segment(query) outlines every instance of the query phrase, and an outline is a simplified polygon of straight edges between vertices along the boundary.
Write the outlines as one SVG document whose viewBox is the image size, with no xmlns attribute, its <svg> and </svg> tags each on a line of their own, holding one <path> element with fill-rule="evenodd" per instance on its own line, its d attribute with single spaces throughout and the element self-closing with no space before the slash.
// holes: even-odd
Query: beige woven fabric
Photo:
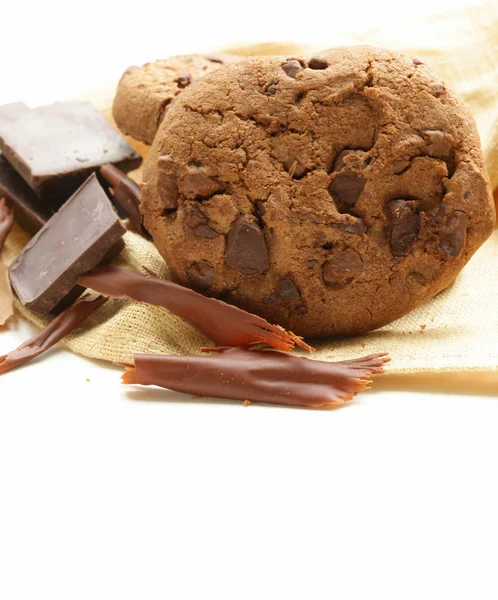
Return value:
<svg viewBox="0 0 498 600">
<path fill-rule="evenodd" d="M 476 254 L 452 286 L 424 306 L 388 326 L 358 337 L 317 342 L 314 358 L 336 360 L 373 352 L 388 351 L 393 359 L 389 371 L 400 374 L 418 372 L 498 372 L 498 230 Z M 481 8 L 451 14 L 412 26 L 397 39 L 386 38 L 385 32 L 375 31 L 354 34 L 351 43 L 367 43 L 394 48 L 424 58 L 466 102 L 474 113 L 482 139 L 487 167 L 494 187 L 498 187 L 498 9 L 489 3 Z M 85 356 L 117 362 L 131 360 L 133 354 L 139 352 L 198 353 L 201 346 L 209 344 L 207 339 L 180 319 L 159 308 L 125 301 L 111 300 L 98 310 L 84 326 L 66 338 L 65 342 L 70 349 Z M 168 269 L 152 244 L 129 231 L 125 237 L 126 249 L 115 264 L 138 270 L 145 266 L 164 277 L 168 277 Z M 27 236 L 17 227 L 9 238 L 6 250 L 7 261 L 11 262 L 27 241 Z M 292 53 L 292 46 L 271 45 L 256 48 L 257 54 Z M 45 319 L 26 310 L 17 303 L 17 308 L 31 321 L 40 327 L 46 323 Z M 253 54 L 255 50 L 241 49 L 240 54 Z M 427 45 L 421 45 L 419 40 L 427 40 Z"/>
</svg>

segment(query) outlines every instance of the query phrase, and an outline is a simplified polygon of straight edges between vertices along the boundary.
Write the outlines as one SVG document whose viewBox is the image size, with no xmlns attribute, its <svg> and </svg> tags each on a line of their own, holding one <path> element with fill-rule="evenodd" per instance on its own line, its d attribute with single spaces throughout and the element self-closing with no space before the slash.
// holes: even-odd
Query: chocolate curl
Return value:
<svg viewBox="0 0 498 600">
<path fill-rule="evenodd" d="M 13 351 L 6 355 L 0 357 L 0 375 L 38 356 L 50 348 L 75 329 L 91 314 L 98 308 L 107 301 L 107 298 L 101 296 L 93 300 L 86 300 L 83 298 L 60 314 L 44 329 Z"/>
<path fill-rule="evenodd" d="M 13 296 L 8 277 L 8 270 L 3 258 L 3 250 L 8 235 L 12 229 L 14 222 L 13 214 L 7 206 L 4 198 L 0 198 L 0 325 L 3 325 L 13 314 Z"/>
<path fill-rule="evenodd" d="M 216 299 L 206 297 L 190 289 L 160 278 L 153 274 L 145 275 L 109 266 L 99 266 L 77 279 L 79 284 L 100 294 L 114 298 L 126 298 L 159 306 L 184 319 L 219 346 L 240 346 L 245 347 L 260 343 L 264 343 L 277 349 L 291 351 L 295 344 L 309 351 L 313 350 L 302 339 L 278 326 L 272 325 L 262 318 Z"/>
<path fill-rule="evenodd" d="M 138 184 L 112 164 L 107 164 L 100 167 L 99 172 L 104 179 L 113 189 L 113 199 L 126 215 L 135 229 L 145 237 L 150 237 L 143 227 L 143 220 L 139 209 L 140 203 L 141 192 Z"/>
<path fill-rule="evenodd" d="M 196 395 L 311 408 L 324 408 L 339 405 L 352 399 L 355 394 L 367 388 L 371 375 L 384 373 L 383 365 L 390 360 L 387 354 L 375 354 L 358 359 L 339 362 L 317 361 L 273 350 L 249 350 L 238 348 L 229 348 L 208 356 L 135 355 L 135 366 L 128 366 L 121 380 L 126 384 L 155 385 L 179 392 Z"/>
</svg>

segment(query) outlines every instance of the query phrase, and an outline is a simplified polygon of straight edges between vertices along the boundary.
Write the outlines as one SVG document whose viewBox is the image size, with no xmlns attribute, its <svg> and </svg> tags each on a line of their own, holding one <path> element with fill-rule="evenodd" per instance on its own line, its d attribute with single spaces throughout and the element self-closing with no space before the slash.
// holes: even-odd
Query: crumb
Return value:
<svg viewBox="0 0 498 600">
<path fill-rule="evenodd" d="M 362 348 L 365 348 L 366 346 L 365 342 L 364 344 L 363 342 L 361 345 Z"/>
<path fill-rule="evenodd" d="M 243 401 L 243 406 L 246 407 L 252 404 L 250 400 L 247 399 Z"/>
<path fill-rule="evenodd" d="M 408 334 L 412 334 L 412 331 L 408 331 Z"/>
<path fill-rule="evenodd" d="M 421 326 L 420 324 L 421 333 L 424 333 L 424 331 L 426 328 L 426 324 L 422 324 Z"/>
<path fill-rule="evenodd" d="M 90 378 L 86 378 L 86 382 L 90 382 Z"/>
</svg>

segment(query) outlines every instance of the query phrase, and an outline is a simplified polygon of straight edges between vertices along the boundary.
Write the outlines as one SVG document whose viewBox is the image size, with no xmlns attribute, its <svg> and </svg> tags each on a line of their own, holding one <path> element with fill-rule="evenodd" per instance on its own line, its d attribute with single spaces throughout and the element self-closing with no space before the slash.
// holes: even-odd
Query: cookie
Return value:
<svg viewBox="0 0 498 600">
<path fill-rule="evenodd" d="M 193 55 L 184 55 L 148 63 L 140 67 L 134 66 L 130 67 L 124 72 L 118 85 L 113 104 L 113 116 L 120 130 L 124 133 L 140 141 L 151 144 L 164 115 L 173 99 L 194 81 L 217 69 L 226 62 L 234 62 L 238 58 L 227 55 L 207 56 Z"/>
<path fill-rule="evenodd" d="M 185 91 L 168 113 L 155 139 L 145 167 L 141 209 L 153 240 L 179 282 L 249 309 L 304 336 L 354 334 L 374 329 L 397 319 L 450 285 L 470 257 L 491 233 L 496 216 L 475 123 L 468 111 L 422 61 L 385 50 L 365 46 L 333 49 L 312 57 L 259 58 L 228 66 L 205 77 Z"/>
</svg>

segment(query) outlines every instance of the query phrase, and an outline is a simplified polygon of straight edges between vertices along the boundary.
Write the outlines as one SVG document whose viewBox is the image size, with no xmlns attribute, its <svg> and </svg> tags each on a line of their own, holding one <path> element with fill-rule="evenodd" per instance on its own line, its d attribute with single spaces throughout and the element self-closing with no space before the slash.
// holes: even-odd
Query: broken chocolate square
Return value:
<svg viewBox="0 0 498 600">
<path fill-rule="evenodd" d="M 0 148 L 12 165 L 39 197 L 58 197 L 70 195 L 94 171 L 107 162 L 113 164 L 126 172 L 139 166 L 141 162 L 141 158 L 118 132 L 111 126 L 100 112 L 87 102 L 60 102 L 50 105 L 24 111 L 14 105 L 0 106 L 0 111 L 4 116 L 0 126 Z"/>
<path fill-rule="evenodd" d="M 48 314 L 74 287 L 78 276 L 90 270 L 99 264 L 108 252 L 124 234 L 126 230 L 120 222 L 119 217 L 99 183 L 94 173 L 87 180 L 46 224 L 25 247 L 10 268 L 10 281 L 22 304 L 30 309 Z"/>
</svg>

